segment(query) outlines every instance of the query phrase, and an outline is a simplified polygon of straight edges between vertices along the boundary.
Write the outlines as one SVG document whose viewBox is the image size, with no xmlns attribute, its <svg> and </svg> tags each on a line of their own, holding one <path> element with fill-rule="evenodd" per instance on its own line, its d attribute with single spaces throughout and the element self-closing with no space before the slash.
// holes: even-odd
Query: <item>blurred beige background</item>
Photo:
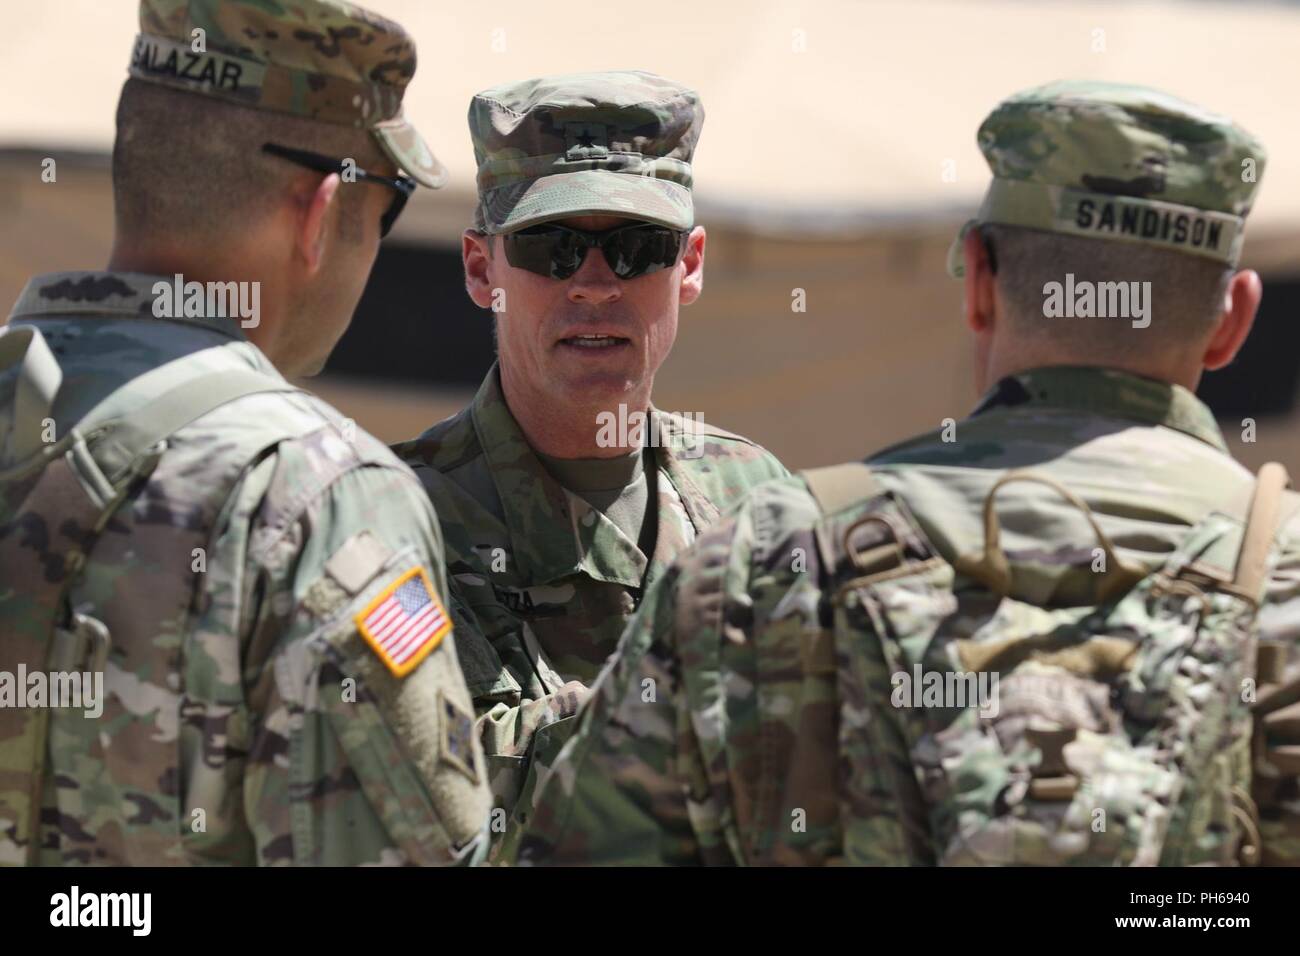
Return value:
<svg viewBox="0 0 1300 956">
<path fill-rule="evenodd" d="M 1300 5 L 1276 2 L 1035 2 L 660 0 L 654 4 L 563 6 L 518 2 L 459 5 L 413 0 L 370 0 L 367 6 L 404 24 L 418 42 L 419 67 L 406 101 L 408 113 L 452 173 L 448 189 L 418 193 L 390 241 L 450 254 L 473 208 L 474 164 L 464 120 L 470 95 L 489 85 L 546 73 L 615 68 L 648 69 L 691 84 L 701 92 L 708 116 L 695 164 L 698 214 L 709 230 L 705 295 L 683 314 L 678 345 L 659 377 L 655 404 L 704 417 L 760 441 L 796 468 L 850 458 L 966 412 L 974 401 L 960 316 L 960 286 L 942 272 L 947 246 L 958 225 L 975 209 L 989 176 L 975 145 L 975 129 L 988 110 L 1009 92 L 1062 77 L 1149 83 L 1231 115 L 1265 142 L 1271 155 L 1248 233 L 1245 262 L 1266 276 L 1266 309 L 1300 286 L 1300 123 L 1296 123 Z M 137 25 L 131 0 L 51 0 L 8 22 L 0 40 L 0 298 L 11 303 L 31 273 L 103 266 L 112 232 L 108 165 L 114 109 Z M 408 437 L 463 405 L 471 391 L 462 384 L 326 374 L 312 385 L 385 440 Z M 1234 452 L 1250 465 L 1278 456 L 1300 474 L 1300 416 L 1293 392 L 1288 410 L 1259 417 L 1257 444 L 1242 444 L 1240 415 L 1224 422 Z M 409 322 L 439 323 L 439 304 L 465 295 L 455 282 L 444 280 L 411 299 Z M 40 160 L 47 155 L 59 161 L 57 183 L 41 183 Z M 791 312 L 793 290 L 805 289 L 807 312 Z"/>
</svg>

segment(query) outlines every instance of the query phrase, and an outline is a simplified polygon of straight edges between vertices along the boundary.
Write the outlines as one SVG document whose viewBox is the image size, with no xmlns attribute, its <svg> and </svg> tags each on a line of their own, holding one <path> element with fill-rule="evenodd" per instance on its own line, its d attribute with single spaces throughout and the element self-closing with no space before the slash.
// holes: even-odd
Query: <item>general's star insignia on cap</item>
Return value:
<svg viewBox="0 0 1300 956">
<path fill-rule="evenodd" d="M 442 640 L 451 629 L 451 620 L 434 591 L 424 567 L 418 566 L 401 574 L 385 587 L 369 605 L 354 617 L 360 634 L 394 675 L 401 678 L 414 669 Z"/>
</svg>

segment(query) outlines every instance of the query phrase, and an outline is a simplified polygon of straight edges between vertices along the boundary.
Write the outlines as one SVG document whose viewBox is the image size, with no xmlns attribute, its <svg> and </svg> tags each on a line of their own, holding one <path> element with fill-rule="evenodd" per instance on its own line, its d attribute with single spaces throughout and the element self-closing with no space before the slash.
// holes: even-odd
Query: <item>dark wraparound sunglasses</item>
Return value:
<svg viewBox="0 0 1300 956">
<path fill-rule="evenodd" d="M 588 250 L 599 246 L 610 268 L 619 279 L 631 279 L 674 266 L 682 253 L 686 232 L 650 223 L 635 223 L 603 231 L 585 231 L 550 222 L 503 235 L 503 242 L 506 258 L 510 265 L 550 278 L 567 279 L 577 272 L 585 260 Z"/>
<path fill-rule="evenodd" d="M 388 187 L 395 192 L 392 202 L 380 220 L 380 233 L 381 239 L 387 235 L 404 208 L 408 199 L 417 186 L 414 180 L 403 176 L 394 179 L 354 167 L 353 174 L 356 180 L 370 182 Z M 345 174 L 345 160 L 333 158 L 312 152 L 295 149 L 265 142 L 262 147 L 263 152 L 280 157 L 300 166 L 320 172 Z"/>
</svg>

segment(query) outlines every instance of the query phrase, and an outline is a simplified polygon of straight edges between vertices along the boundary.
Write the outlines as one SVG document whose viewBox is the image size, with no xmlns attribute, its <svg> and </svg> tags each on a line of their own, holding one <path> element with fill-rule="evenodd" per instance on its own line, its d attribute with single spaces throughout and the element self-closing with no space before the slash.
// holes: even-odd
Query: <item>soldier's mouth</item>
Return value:
<svg viewBox="0 0 1300 956">
<path fill-rule="evenodd" d="M 605 350 L 617 348 L 631 344 L 629 339 L 619 336 L 599 334 L 583 334 L 559 339 L 559 344 L 563 346 L 585 350 Z"/>
</svg>

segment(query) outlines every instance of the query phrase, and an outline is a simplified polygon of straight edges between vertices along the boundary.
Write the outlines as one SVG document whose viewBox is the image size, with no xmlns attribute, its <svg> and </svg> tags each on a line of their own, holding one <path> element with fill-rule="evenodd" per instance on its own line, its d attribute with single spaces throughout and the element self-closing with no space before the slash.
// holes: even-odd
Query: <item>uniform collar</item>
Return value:
<svg viewBox="0 0 1300 956">
<path fill-rule="evenodd" d="M 246 338 L 238 317 L 169 315 L 164 317 L 155 316 L 154 307 L 160 282 L 167 287 L 172 298 L 177 286 L 177 277 L 106 271 L 71 271 L 42 274 L 29 280 L 12 309 L 9 319 L 74 318 L 107 317 L 141 319 L 187 324 L 242 340 Z"/>
<path fill-rule="evenodd" d="M 646 555 L 608 518 L 577 495 L 568 492 L 550 474 L 527 441 L 505 401 L 500 382 L 498 366 L 494 363 L 471 404 L 472 424 L 487 461 L 508 530 L 517 571 L 530 586 L 544 585 L 578 572 L 599 580 L 637 588 L 642 585 L 648 565 Z"/>
<path fill-rule="evenodd" d="M 1003 378 L 983 398 L 972 414 L 976 416 L 995 409 L 1025 406 L 1075 410 L 1152 425 L 1161 425 L 1185 433 L 1228 454 L 1228 447 L 1210 409 L 1191 392 L 1182 386 L 1143 377 L 1112 369 L 1076 366 L 1036 368 Z"/>
</svg>

